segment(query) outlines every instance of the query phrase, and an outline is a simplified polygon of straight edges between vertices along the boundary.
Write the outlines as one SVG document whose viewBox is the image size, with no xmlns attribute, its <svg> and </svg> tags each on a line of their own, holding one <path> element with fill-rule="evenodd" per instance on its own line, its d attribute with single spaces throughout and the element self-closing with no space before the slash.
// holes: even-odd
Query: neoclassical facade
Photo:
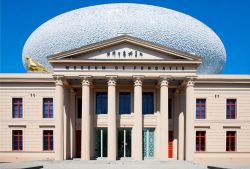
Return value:
<svg viewBox="0 0 250 169">
<path fill-rule="evenodd" d="M 127 35 L 122 35 L 114 38 L 53 55 L 47 58 L 53 69 L 53 73 L 0 74 L 0 161 L 8 161 L 46 159 L 64 160 L 78 158 L 85 160 L 121 160 L 125 159 L 140 160 L 154 159 L 159 160 L 168 160 L 172 159 L 205 162 L 214 162 L 223 161 L 241 162 L 250 161 L 250 75 L 205 75 L 197 74 L 196 70 L 202 62 L 201 58 L 193 54 L 186 53 Z"/>
</svg>

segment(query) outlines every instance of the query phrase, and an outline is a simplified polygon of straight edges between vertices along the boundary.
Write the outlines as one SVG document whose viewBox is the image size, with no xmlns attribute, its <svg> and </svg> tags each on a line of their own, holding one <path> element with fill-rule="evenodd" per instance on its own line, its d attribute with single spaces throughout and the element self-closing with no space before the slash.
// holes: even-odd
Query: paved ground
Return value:
<svg viewBox="0 0 250 169">
<path fill-rule="evenodd" d="M 221 164 L 209 166 L 202 164 L 195 163 L 184 161 L 178 161 L 174 160 L 166 161 L 143 161 L 141 162 L 131 161 L 89 161 L 71 160 L 66 160 L 68 161 L 38 161 L 26 162 L 4 163 L 0 163 L 0 169 L 27 168 L 34 167 L 36 167 L 31 169 L 37 169 L 42 167 L 45 169 L 229 169 L 250 169 L 250 163 L 248 164 Z"/>
</svg>

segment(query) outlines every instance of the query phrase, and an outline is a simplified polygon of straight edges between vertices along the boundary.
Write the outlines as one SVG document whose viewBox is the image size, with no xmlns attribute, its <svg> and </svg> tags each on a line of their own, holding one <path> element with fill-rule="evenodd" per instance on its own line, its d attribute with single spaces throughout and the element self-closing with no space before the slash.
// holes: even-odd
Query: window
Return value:
<svg viewBox="0 0 250 169">
<path fill-rule="evenodd" d="M 95 156 L 96 158 L 101 157 L 107 157 L 108 153 L 108 132 L 107 128 L 96 128 L 95 131 Z"/>
<path fill-rule="evenodd" d="M 206 141 L 206 131 L 196 131 L 196 151 L 205 151 Z"/>
<path fill-rule="evenodd" d="M 196 119 L 205 119 L 206 109 L 206 99 L 196 99 Z"/>
<path fill-rule="evenodd" d="M 226 118 L 229 119 L 236 119 L 236 99 L 227 99 L 227 101 L 226 105 L 227 103 L 226 108 Z"/>
<path fill-rule="evenodd" d="M 120 92 L 119 95 L 119 114 L 130 114 L 131 112 L 131 106 L 130 93 L 128 92 Z"/>
<path fill-rule="evenodd" d="M 171 119 L 172 119 L 172 99 L 168 99 L 168 118 Z"/>
<path fill-rule="evenodd" d="M 12 145 L 12 149 L 15 150 L 19 151 L 23 150 L 23 141 L 22 130 L 13 130 L 12 135 L 13 135 L 12 138 L 13 136 L 12 142 L 13 140 Z"/>
<path fill-rule="evenodd" d="M 131 133 L 132 129 L 130 128 L 119 128 L 118 131 L 118 157 L 120 158 L 127 157 L 131 157 L 131 149 L 132 151 L 131 144 L 132 137 Z"/>
<path fill-rule="evenodd" d="M 236 149 L 236 131 L 227 131 L 226 134 L 226 151 L 235 151 Z"/>
<path fill-rule="evenodd" d="M 142 97 L 142 110 L 143 114 L 154 114 L 154 103 L 153 92 L 143 92 Z"/>
<path fill-rule="evenodd" d="M 15 118 L 23 118 L 23 111 L 22 98 L 13 98 L 12 101 L 12 117 Z"/>
<path fill-rule="evenodd" d="M 107 114 L 107 92 L 97 92 L 96 95 L 96 114 Z"/>
<path fill-rule="evenodd" d="M 43 101 L 43 118 L 53 118 L 53 98 L 44 98 Z"/>
<path fill-rule="evenodd" d="M 44 130 L 43 133 L 43 150 L 50 151 L 52 151 L 54 147 L 53 146 L 53 131 L 51 130 Z"/>
<path fill-rule="evenodd" d="M 77 118 L 81 119 L 82 117 L 82 98 L 78 98 L 77 101 Z"/>
</svg>

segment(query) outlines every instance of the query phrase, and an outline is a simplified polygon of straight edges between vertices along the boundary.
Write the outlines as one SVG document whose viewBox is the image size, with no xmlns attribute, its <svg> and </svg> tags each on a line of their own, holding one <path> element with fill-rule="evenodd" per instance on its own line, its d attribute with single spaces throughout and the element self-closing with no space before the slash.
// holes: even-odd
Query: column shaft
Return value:
<svg viewBox="0 0 250 169">
<path fill-rule="evenodd" d="M 64 127 L 63 123 L 64 121 L 63 117 L 64 113 L 64 92 L 63 83 L 63 79 L 59 78 L 57 78 L 56 81 L 56 94 L 55 101 L 55 114 L 56 128 L 55 132 L 56 140 L 55 144 L 56 160 L 63 160 L 64 154 Z"/>
<path fill-rule="evenodd" d="M 173 140 L 173 158 L 176 159 L 177 159 L 178 149 L 178 120 L 179 116 L 180 108 L 179 108 L 181 104 L 179 100 L 179 92 L 177 89 L 174 96 L 174 113 L 173 117 L 174 121 L 174 125 L 173 129 L 174 127 L 173 134 L 174 134 L 173 137 L 174 135 Z"/>
<path fill-rule="evenodd" d="M 76 149 L 75 149 L 76 147 L 75 135 L 76 133 L 75 122 L 76 118 L 75 103 L 75 93 L 73 89 L 71 89 L 70 94 L 70 134 L 71 142 L 70 140 L 71 146 L 71 150 L 70 157 L 73 158 L 74 158 L 76 154 L 75 155 Z"/>
<path fill-rule="evenodd" d="M 184 113 L 182 112 L 181 111 L 178 115 L 179 126 L 178 129 L 179 127 L 178 136 L 178 160 L 184 160 Z"/>
<path fill-rule="evenodd" d="M 133 152 L 132 156 L 134 159 L 139 161 L 142 160 L 142 80 L 140 79 L 136 79 L 134 82 L 134 124 L 133 128 L 132 147 L 132 152 Z"/>
<path fill-rule="evenodd" d="M 117 141 L 116 143 L 117 138 L 116 117 L 116 81 L 114 78 L 110 78 L 108 81 L 108 159 L 111 160 L 116 160 L 117 146 Z"/>
<path fill-rule="evenodd" d="M 162 79 L 160 83 L 160 147 L 160 159 L 163 160 L 167 160 L 168 158 L 168 135 L 169 131 L 168 122 L 168 82 L 166 79 Z"/>
<path fill-rule="evenodd" d="M 81 159 L 84 160 L 90 160 L 90 122 L 91 118 L 90 117 L 90 82 L 91 84 L 89 77 L 83 77 L 82 80 L 82 121 L 81 140 Z"/>
<path fill-rule="evenodd" d="M 186 160 L 191 161 L 193 161 L 195 143 L 194 134 L 194 108 L 193 110 L 194 100 L 193 96 L 194 90 L 194 84 L 192 80 L 190 80 L 187 82 L 186 93 L 186 130 L 185 128 L 186 141 L 185 145 L 186 147 L 185 156 Z"/>
</svg>

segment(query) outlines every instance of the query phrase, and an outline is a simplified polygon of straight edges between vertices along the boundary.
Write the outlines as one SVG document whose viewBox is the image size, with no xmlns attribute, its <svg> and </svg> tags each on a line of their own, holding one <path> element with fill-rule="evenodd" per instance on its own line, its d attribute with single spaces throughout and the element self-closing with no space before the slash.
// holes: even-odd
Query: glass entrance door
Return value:
<svg viewBox="0 0 250 169">
<path fill-rule="evenodd" d="M 120 158 L 131 157 L 131 128 L 120 128 L 118 131 L 118 157 Z"/>
<path fill-rule="evenodd" d="M 107 130 L 107 128 L 96 128 L 95 133 L 95 156 L 96 158 L 101 157 L 107 157 L 107 133 L 108 135 Z"/>
<path fill-rule="evenodd" d="M 154 157 L 154 133 L 155 129 L 153 128 L 144 128 L 143 131 L 143 154 L 144 158 L 150 158 Z"/>
</svg>

